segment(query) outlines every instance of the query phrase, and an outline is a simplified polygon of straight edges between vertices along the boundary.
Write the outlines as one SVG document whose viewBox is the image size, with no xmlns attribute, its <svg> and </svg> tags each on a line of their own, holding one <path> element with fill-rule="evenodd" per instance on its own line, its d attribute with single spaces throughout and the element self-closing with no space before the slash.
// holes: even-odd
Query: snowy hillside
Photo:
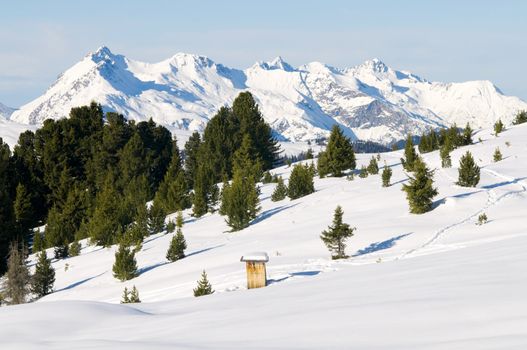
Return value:
<svg viewBox="0 0 527 350">
<path fill-rule="evenodd" d="M 0 119 L 3 118 L 8 119 L 11 115 L 15 110 L 15 109 L 9 107 L 1 103 L 0 104 Z"/>
<path fill-rule="evenodd" d="M 135 61 L 111 52 L 108 48 L 102 47 L 63 73 L 43 95 L 14 112 L 10 119 L 25 124 L 39 124 L 49 117 L 55 119 L 67 116 L 72 107 L 88 104 L 93 100 L 102 104 L 106 110 L 117 111 L 132 119 L 143 120 L 151 117 L 174 132 L 186 134 L 195 130 L 201 131 L 209 120 L 222 105 L 231 103 L 235 96 L 245 90 L 251 91 L 255 96 L 267 121 L 284 141 L 307 141 L 327 136 L 332 125 L 339 123 L 350 137 L 386 143 L 402 139 L 409 133 L 417 134 L 431 127 L 448 126 L 455 122 L 462 126 L 469 121 L 474 128 L 490 127 L 499 117 L 508 123 L 518 110 L 527 109 L 527 103 L 515 97 L 504 96 L 490 81 L 478 81 L 463 83 L 431 83 L 410 73 L 394 70 L 375 58 L 353 68 L 339 69 L 315 62 L 294 68 L 279 57 L 270 62 L 259 62 L 245 70 L 229 68 L 202 56 L 180 53 L 164 61 L 152 64 Z"/>
<path fill-rule="evenodd" d="M 452 151 L 452 163 L 456 167 L 462 154 L 470 149 L 481 168 L 481 181 L 475 189 L 456 186 L 457 168 L 441 169 L 438 152 L 424 154 L 425 162 L 435 170 L 435 184 L 439 191 L 433 211 L 420 215 L 409 214 L 406 199 L 401 187 L 408 179 L 400 164 L 401 152 L 384 153 L 381 158 L 394 170 L 391 187 L 382 189 L 380 175 L 349 181 L 344 178 L 315 179 L 315 193 L 296 200 L 269 201 L 274 184 L 262 185 L 262 212 L 250 228 L 230 234 L 223 218 L 217 214 L 195 219 L 185 213 L 184 233 L 188 243 L 187 258 L 169 264 L 164 257 L 172 234 L 150 236 L 137 255 L 140 276 L 122 283 L 111 277 L 115 248 L 84 247 L 80 256 L 54 262 L 57 273 L 55 292 L 32 304 L 0 308 L 2 349 L 54 348 L 143 349 L 183 348 L 188 349 L 350 349 L 523 349 L 527 347 L 527 316 L 525 298 L 527 291 L 526 265 L 527 233 L 524 226 L 527 215 L 527 124 L 508 128 L 497 138 L 487 128 L 473 137 L 483 141 Z M 331 223 L 333 210 L 339 203 L 344 209 L 344 221 L 358 229 L 348 243 L 349 260 L 332 261 L 318 235 Z M 253 251 L 266 251 L 270 256 L 267 271 L 270 285 L 262 289 L 246 291 L 245 266 L 239 262 L 240 256 Z M 191 292 L 204 268 L 216 292 L 210 296 L 194 298 Z M 123 289 L 136 285 L 143 304 L 118 305 Z M 480 226 L 475 224 L 480 213 L 486 213 L 490 222 Z M 491 157 L 498 146 L 504 159 L 494 164 Z M 360 154 L 357 165 L 367 164 L 371 155 Z M 274 171 L 288 178 L 291 169 L 284 167 Z"/>
</svg>

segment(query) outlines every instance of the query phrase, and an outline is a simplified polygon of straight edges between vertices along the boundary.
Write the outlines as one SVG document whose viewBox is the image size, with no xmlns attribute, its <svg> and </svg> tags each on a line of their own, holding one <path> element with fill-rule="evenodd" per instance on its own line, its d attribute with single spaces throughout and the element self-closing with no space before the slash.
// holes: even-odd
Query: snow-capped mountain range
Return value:
<svg viewBox="0 0 527 350">
<path fill-rule="evenodd" d="M 129 59 L 122 55 L 112 53 L 107 47 L 101 47 L 64 72 L 42 96 L 14 111 L 8 109 L 4 113 L 11 121 L 23 124 L 38 125 L 48 118 L 56 119 L 68 116 L 70 108 L 95 101 L 102 104 L 104 109 L 121 113 L 130 119 L 141 121 L 150 118 L 168 128 L 174 133 L 203 130 L 207 122 L 221 106 L 231 103 L 240 92 L 247 90 L 253 93 L 267 121 L 283 141 L 306 141 L 326 137 L 333 124 L 340 124 L 352 138 L 379 142 L 386 144 L 402 139 L 409 133 L 417 134 L 431 127 L 448 126 L 455 122 L 462 127 L 468 121 L 475 128 L 489 127 L 499 118 L 508 123 L 519 110 L 527 109 L 527 103 L 516 97 L 506 96 L 489 81 L 474 81 L 462 83 L 448 83 L 430 82 L 408 72 L 394 70 L 375 58 L 353 68 L 338 69 L 319 62 L 314 62 L 295 68 L 279 57 L 270 62 L 259 62 L 244 70 L 230 68 L 202 56 L 180 53 L 158 63 L 145 63 Z"/>
</svg>

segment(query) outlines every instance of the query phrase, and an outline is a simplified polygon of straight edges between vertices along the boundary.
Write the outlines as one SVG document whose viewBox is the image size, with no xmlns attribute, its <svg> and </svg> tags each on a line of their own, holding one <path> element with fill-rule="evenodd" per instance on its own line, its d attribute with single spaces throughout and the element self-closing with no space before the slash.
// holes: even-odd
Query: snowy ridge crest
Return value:
<svg viewBox="0 0 527 350">
<path fill-rule="evenodd" d="M 508 123 L 519 110 L 527 109 L 527 103 L 516 97 L 506 96 L 489 81 L 473 81 L 461 83 L 430 82 L 406 71 L 395 70 L 376 58 L 354 67 L 338 69 L 316 61 L 296 68 L 279 56 L 268 62 L 262 61 L 245 70 L 230 68 L 203 56 L 184 53 L 178 53 L 166 60 L 156 63 L 146 63 L 132 60 L 111 51 L 108 47 L 102 46 L 60 75 L 55 83 L 41 96 L 16 110 L 0 108 L 0 115 L 22 124 L 41 125 L 46 118 L 57 119 L 67 117 L 71 108 L 95 101 L 101 104 L 105 110 L 121 113 L 127 118 L 139 121 L 152 118 L 175 133 L 186 133 L 202 130 L 220 106 L 231 103 L 240 92 L 248 90 L 254 95 L 266 120 L 280 139 L 292 141 L 308 141 L 327 137 L 332 125 L 339 124 L 352 139 L 370 140 L 386 144 L 402 139 L 409 133 L 418 134 L 428 129 L 454 124 L 463 125 L 469 121 L 474 128 L 490 127 L 499 117 Z"/>
</svg>

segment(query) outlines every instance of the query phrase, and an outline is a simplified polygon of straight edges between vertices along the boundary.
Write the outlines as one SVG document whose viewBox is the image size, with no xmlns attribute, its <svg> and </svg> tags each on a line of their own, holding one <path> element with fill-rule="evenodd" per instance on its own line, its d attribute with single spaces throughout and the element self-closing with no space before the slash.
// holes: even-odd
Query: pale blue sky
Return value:
<svg viewBox="0 0 527 350">
<path fill-rule="evenodd" d="M 286 1 L 165 1 L 161 0 L 137 1 L 93 0 L 89 1 L 53 0 L 16 1 L 0 0 L 0 102 L 15 108 L 41 95 L 60 73 L 78 61 L 87 53 L 105 44 L 113 51 L 135 59 L 153 62 L 167 58 L 180 51 L 206 55 L 215 61 L 235 68 L 245 68 L 260 60 L 269 60 L 279 55 L 294 66 L 317 60 L 339 67 L 353 66 L 369 58 L 378 57 L 393 68 L 408 70 L 429 80 L 444 81 L 459 81 L 481 79 L 491 80 L 507 94 L 517 95 L 527 101 L 526 67 L 527 45 L 527 27 L 525 20 L 527 1 L 452 1 L 368 0 L 352 1 Z"/>
</svg>

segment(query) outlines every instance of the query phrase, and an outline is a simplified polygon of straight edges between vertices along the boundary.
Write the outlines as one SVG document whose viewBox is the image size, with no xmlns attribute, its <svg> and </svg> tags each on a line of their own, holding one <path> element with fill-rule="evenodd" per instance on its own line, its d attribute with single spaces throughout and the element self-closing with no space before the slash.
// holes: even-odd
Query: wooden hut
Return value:
<svg viewBox="0 0 527 350">
<path fill-rule="evenodd" d="M 241 257 L 240 261 L 246 263 L 247 283 L 247 287 L 248 289 L 265 287 L 267 285 L 266 270 L 265 263 L 269 261 L 268 253 L 262 252 L 256 252 L 254 253 L 247 254 Z"/>
</svg>

